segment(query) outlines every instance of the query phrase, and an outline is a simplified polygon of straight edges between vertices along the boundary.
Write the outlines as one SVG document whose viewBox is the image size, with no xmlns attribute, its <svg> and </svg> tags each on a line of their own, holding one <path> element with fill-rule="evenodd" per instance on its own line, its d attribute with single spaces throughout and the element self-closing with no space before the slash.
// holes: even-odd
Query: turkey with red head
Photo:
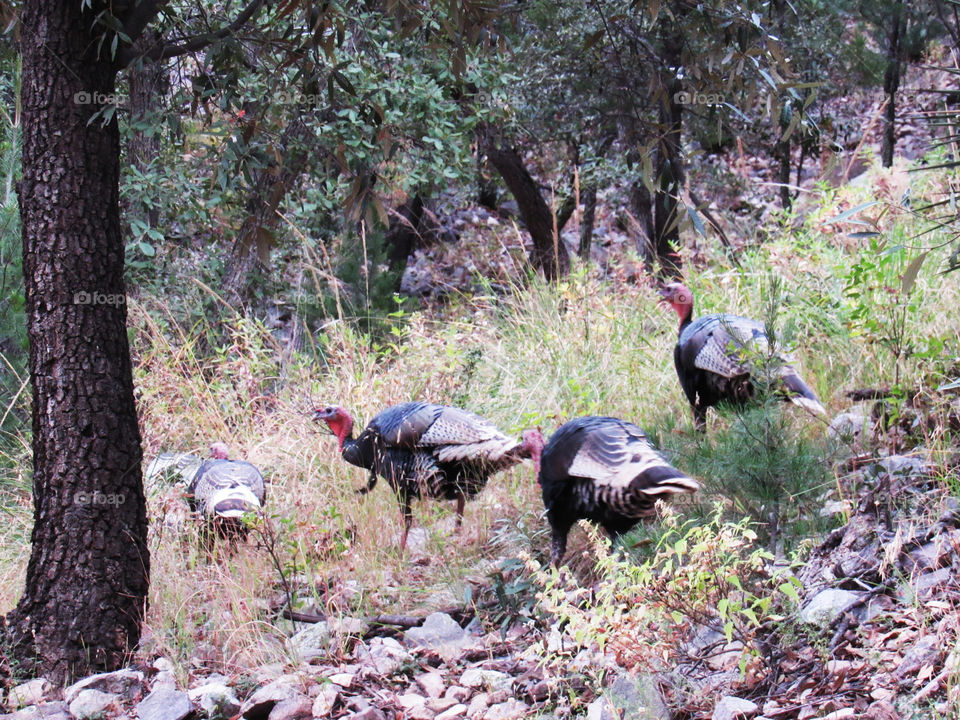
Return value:
<svg viewBox="0 0 960 720">
<path fill-rule="evenodd" d="M 221 442 L 215 442 L 210 448 L 212 459 L 205 461 L 196 472 L 188 487 L 188 497 L 191 508 L 224 537 L 243 538 L 247 531 L 242 519 L 245 514 L 259 512 L 265 501 L 265 487 L 264 478 L 256 467 L 247 461 L 230 460 L 227 446 Z"/>
<path fill-rule="evenodd" d="M 678 494 L 692 493 L 700 488 L 698 482 L 672 466 L 653 446 L 640 428 L 629 422 L 611 417 L 588 416 L 571 420 L 559 428 L 544 447 L 539 430 L 525 430 L 524 441 L 531 448 L 551 532 L 551 562 L 558 566 L 565 553 L 568 531 L 578 519 L 588 519 L 600 525 L 614 540 L 637 524 L 640 519 L 654 515 L 656 501 Z"/>
<path fill-rule="evenodd" d="M 315 411 L 313 420 L 325 422 L 338 439 L 341 456 L 349 463 L 370 471 L 369 484 L 357 491 L 364 495 L 375 487 L 378 477 L 383 477 L 397 494 L 405 523 L 400 547 L 405 547 L 407 535 L 412 522 L 411 501 L 417 497 L 457 500 L 457 529 L 461 525 L 465 500 L 481 492 L 491 474 L 512 466 L 530 455 L 530 447 L 504 434 L 486 419 L 463 409 L 424 402 L 409 402 L 386 408 L 374 417 L 357 438 L 353 437 L 354 420 L 343 407 L 329 406 Z"/>
<path fill-rule="evenodd" d="M 763 325 L 751 319 L 731 314 L 709 314 L 693 320 L 693 299 L 691 291 L 683 284 L 678 282 L 665 285 L 662 294 L 680 318 L 679 337 L 674 353 L 675 366 L 683 389 L 691 405 L 696 429 L 705 430 L 707 408 L 726 402 L 742 406 L 753 396 L 755 389 L 751 377 L 750 356 L 763 357 L 769 353 L 769 342 Z M 788 401 L 825 416 L 825 410 L 810 387 L 803 381 L 792 364 L 794 359 L 780 352 L 772 358 L 775 375 Z"/>
</svg>

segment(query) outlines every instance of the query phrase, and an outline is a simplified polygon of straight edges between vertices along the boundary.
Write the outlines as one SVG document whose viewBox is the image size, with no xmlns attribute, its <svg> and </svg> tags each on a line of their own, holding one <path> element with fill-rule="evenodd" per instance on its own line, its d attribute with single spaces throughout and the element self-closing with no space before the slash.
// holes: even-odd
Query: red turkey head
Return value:
<svg viewBox="0 0 960 720">
<path fill-rule="evenodd" d="M 693 300 L 692 293 L 683 283 L 677 282 L 673 282 L 664 286 L 661 291 L 664 301 L 672 307 L 679 317 L 681 324 L 687 321 L 692 313 L 693 307 Z"/>
<path fill-rule="evenodd" d="M 218 441 L 211 444 L 209 450 L 211 457 L 215 459 L 224 460 L 229 459 L 229 449 L 227 445 L 220 441 Z"/>
<path fill-rule="evenodd" d="M 539 483 L 542 452 L 545 446 L 545 440 L 539 428 L 524 430 L 521 435 L 522 439 L 521 448 L 527 456 L 531 458 L 534 464 L 536 477 Z"/>
<path fill-rule="evenodd" d="M 353 427 L 353 420 L 349 413 L 343 408 L 339 406 L 328 406 L 324 408 L 315 410 L 313 416 L 314 421 L 321 421 L 325 422 L 333 433 L 338 439 L 340 452 L 342 452 L 344 441 L 351 435 Z"/>
</svg>

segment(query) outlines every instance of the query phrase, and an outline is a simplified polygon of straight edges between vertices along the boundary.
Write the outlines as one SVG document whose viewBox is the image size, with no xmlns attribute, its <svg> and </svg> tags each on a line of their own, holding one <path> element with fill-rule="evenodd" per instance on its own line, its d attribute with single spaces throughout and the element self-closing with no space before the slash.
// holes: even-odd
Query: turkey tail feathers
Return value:
<svg viewBox="0 0 960 720">
<path fill-rule="evenodd" d="M 815 414 L 824 416 L 827 414 L 825 408 L 819 401 L 814 393 L 795 372 L 788 372 L 783 375 L 782 380 L 789 393 L 789 398 L 790 402 L 806 409 Z"/>
<path fill-rule="evenodd" d="M 226 518 L 237 518 L 249 512 L 255 512 L 260 509 L 261 505 L 260 499 L 248 488 L 244 486 L 224 488 L 215 491 L 206 502 L 210 512 L 217 517 Z"/>
<path fill-rule="evenodd" d="M 689 493 L 697 492 L 701 487 L 699 483 L 695 480 L 686 476 L 677 476 L 668 479 L 660 480 L 657 484 L 642 489 L 641 492 L 647 495 L 667 495 Z"/>
</svg>

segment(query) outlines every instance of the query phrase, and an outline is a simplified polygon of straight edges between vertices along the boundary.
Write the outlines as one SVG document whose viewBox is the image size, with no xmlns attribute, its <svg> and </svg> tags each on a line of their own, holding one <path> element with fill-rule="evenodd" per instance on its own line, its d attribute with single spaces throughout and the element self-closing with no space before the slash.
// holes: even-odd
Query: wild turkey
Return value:
<svg viewBox="0 0 960 720">
<path fill-rule="evenodd" d="M 578 519 L 588 519 L 600 525 L 614 539 L 631 529 L 640 519 L 654 514 L 656 501 L 677 494 L 694 492 L 700 488 L 698 483 L 671 465 L 656 450 L 639 427 L 629 422 L 611 417 L 586 416 L 569 421 L 556 431 L 545 448 L 539 430 L 527 430 L 523 439 L 533 450 L 533 457 L 551 530 L 551 562 L 558 566 L 565 553 L 568 531 Z"/>
<path fill-rule="evenodd" d="M 187 453 L 162 453 L 149 462 L 144 474 L 145 483 L 159 478 L 173 482 L 184 482 L 189 486 L 203 462 L 203 458 Z"/>
<path fill-rule="evenodd" d="M 265 485 L 263 477 L 255 466 L 245 461 L 230 460 L 227 445 L 217 441 L 210 448 L 212 458 L 202 464 L 188 487 L 188 495 L 191 508 L 222 535 L 228 537 L 243 537 L 246 531 L 242 518 L 245 514 L 260 511 L 265 501 Z"/>
<path fill-rule="evenodd" d="M 692 407 L 695 425 L 698 430 L 705 430 L 706 409 L 726 401 L 742 406 L 754 393 L 749 357 L 745 357 L 745 348 L 756 357 L 768 354 L 768 341 L 763 325 L 751 319 L 729 314 L 710 314 L 693 321 L 693 297 L 689 289 L 681 283 L 670 283 L 663 288 L 662 294 L 680 318 L 679 339 L 674 352 L 675 366 L 683 389 Z M 825 410 L 812 390 L 804 383 L 791 363 L 793 359 L 784 353 L 771 358 L 776 364 L 771 366 L 785 391 L 785 399 L 818 414 L 825 415 Z"/>
<path fill-rule="evenodd" d="M 482 491 L 490 475 L 513 465 L 530 456 L 530 449 L 524 444 L 505 435 L 486 419 L 464 409 L 421 402 L 410 402 L 389 407 L 375 416 L 357 438 L 353 437 L 353 419 L 343 407 L 329 406 L 315 411 L 313 420 L 325 422 L 338 439 L 341 455 L 348 463 L 370 470 L 368 485 L 357 492 L 365 494 L 374 488 L 379 476 L 384 478 L 397 494 L 404 520 L 401 548 L 405 547 L 407 535 L 412 521 L 411 503 L 414 498 L 425 497 L 457 500 L 457 529 L 461 525 L 465 501 Z"/>
</svg>

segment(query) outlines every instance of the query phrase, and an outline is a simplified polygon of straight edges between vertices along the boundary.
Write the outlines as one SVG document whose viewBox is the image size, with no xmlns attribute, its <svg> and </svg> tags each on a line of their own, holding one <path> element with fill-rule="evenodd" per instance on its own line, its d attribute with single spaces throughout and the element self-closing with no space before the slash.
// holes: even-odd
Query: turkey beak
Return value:
<svg viewBox="0 0 960 720">
<path fill-rule="evenodd" d="M 664 304 L 665 305 L 670 304 L 672 293 L 669 289 L 665 287 L 658 288 L 658 292 L 661 298 L 660 304 Z"/>
<path fill-rule="evenodd" d="M 312 420 L 317 423 L 322 423 L 322 430 L 326 430 L 328 432 L 332 435 L 334 434 L 333 430 L 325 421 L 325 419 L 322 414 L 324 412 L 321 410 L 314 410 L 311 416 Z"/>
</svg>

